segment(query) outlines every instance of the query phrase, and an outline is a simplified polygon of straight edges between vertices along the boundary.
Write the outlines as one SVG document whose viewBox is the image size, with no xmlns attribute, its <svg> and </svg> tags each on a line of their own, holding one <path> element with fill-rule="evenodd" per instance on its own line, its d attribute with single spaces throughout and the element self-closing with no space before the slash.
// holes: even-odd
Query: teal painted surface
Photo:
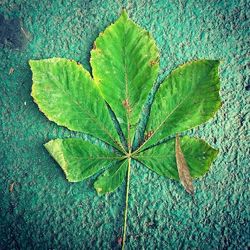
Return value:
<svg viewBox="0 0 250 250">
<path fill-rule="evenodd" d="M 221 151 L 208 176 L 194 183 L 196 188 L 195 203 L 184 191 L 180 184 L 174 181 L 160 177 L 146 169 L 135 165 L 132 171 L 128 226 L 127 249 L 246 249 L 249 244 L 249 140 L 249 69 L 247 65 L 247 39 L 249 35 L 249 1 L 167 1 L 138 0 L 123 3 L 132 19 L 151 32 L 155 38 L 160 49 L 162 74 L 159 80 L 177 66 L 187 61 L 198 58 L 222 59 L 221 72 L 221 94 L 224 105 L 215 118 L 205 125 L 188 133 L 206 139 L 209 143 Z M 89 52 L 95 39 L 102 30 L 119 16 L 122 4 L 117 1 L 50 1 L 2 0 L 0 4 L 0 13 L 7 18 L 15 17 L 20 18 L 30 40 L 26 47 L 17 50 L 7 46 L 1 47 L 0 56 L 1 127 L 0 168 L 0 249 L 119 249 L 118 239 L 122 234 L 122 226 L 124 199 L 124 185 L 115 192 L 107 196 L 97 196 L 92 186 L 95 178 L 79 183 L 73 184 L 66 181 L 61 170 L 44 149 L 43 144 L 51 139 L 75 136 L 73 133 L 48 121 L 38 109 L 30 97 L 31 85 L 31 74 L 27 62 L 31 58 L 65 57 L 79 61 L 89 70 Z M 8 75 L 11 67 L 15 68 L 13 74 Z M 12 193 L 9 186 L 14 183 Z"/>
</svg>

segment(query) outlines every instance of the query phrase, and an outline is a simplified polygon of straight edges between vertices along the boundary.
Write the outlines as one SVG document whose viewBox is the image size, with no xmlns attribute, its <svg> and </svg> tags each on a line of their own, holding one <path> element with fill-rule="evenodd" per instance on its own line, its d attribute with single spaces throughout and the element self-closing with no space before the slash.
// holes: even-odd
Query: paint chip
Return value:
<svg viewBox="0 0 250 250">
<path fill-rule="evenodd" d="M 11 185 L 10 183 L 9 191 L 12 192 L 13 192 L 15 183 L 14 181 Z"/>
<path fill-rule="evenodd" d="M 9 75 L 10 75 L 14 73 L 14 68 L 12 66 L 9 71 Z"/>
</svg>

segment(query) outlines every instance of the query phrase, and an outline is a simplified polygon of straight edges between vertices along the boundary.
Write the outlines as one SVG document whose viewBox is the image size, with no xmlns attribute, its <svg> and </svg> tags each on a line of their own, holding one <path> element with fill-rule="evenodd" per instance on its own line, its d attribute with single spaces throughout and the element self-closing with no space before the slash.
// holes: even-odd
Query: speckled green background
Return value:
<svg viewBox="0 0 250 250">
<path fill-rule="evenodd" d="M 123 5 L 134 20 L 153 34 L 161 52 L 161 61 L 162 77 L 166 75 L 179 64 L 197 58 L 222 59 L 221 72 L 221 94 L 223 101 L 223 107 L 212 121 L 189 133 L 205 139 L 213 146 L 220 149 L 220 154 L 208 175 L 201 180 L 195 182 L 196 191 L 194 203 L 177 182 L 166 179 L 140 167 L 133 167 L 132 172 L 128 226 L 127 249 L 245 249 L 250 246 L 249 209 L 249 141 L 247 141 L 249 124 L 249 70 L 247 58 L 247 40 L 249 36 L 249 12 L 250 2 L 242 0 L 223 1 L 209 0 L 196 1 L 142 0 L 128 2 L 87 0 L 56 1 L 28 0 L 0 0 L 0 13 L 7 19 L 15 17 L 20 19 L 30 41 L 22 48 L 16 49 L 10 46 L 1 46 L 0 57 L 1 128 L 0 167 L 0 249 L 115 249 L 119 247 L 117 238 L 121 236 L 124 200 L 124 184 L 118 191 L 107 196 L 97 196 L 92 186 L 94 178 L 84 182 L 71 184 L 66 181 L 62 172 L 43 147 L 43 143 L 56 137 L 64 138 L 74 134 L 47 120 L 30 98 L 31 84 L 31 74 L 27 62 L 31 58 L 36 59 L 52 57 L 64 57 L 80 61 L 89 70 L 89 52 L 96 37 L 105 27 L 117 18 Z M 11 67 L 15 68 L 13 74 L 8 75 Z M 14 182 L 13 191 L 10 193 L 10 185 Z"/>
</svg>

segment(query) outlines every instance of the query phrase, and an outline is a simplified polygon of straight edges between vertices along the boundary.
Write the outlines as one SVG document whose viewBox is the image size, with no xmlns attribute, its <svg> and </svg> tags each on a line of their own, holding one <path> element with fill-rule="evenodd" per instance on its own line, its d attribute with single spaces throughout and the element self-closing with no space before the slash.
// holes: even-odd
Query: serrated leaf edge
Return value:
<svg viewBox="0 0 250 250">
<path fill-rule="evenodd" d="M 167 75 L 160 85 L 158 90 L 156 91 L 160 91 L 160 89 L 165 80 L 166 79 L 172 75 L 177 70 L 181 68 L 194 62 L 211 61 L 217 61 L 218 63 L 218 65 L 216 73 L 216 77 L 218 77 L 218 81 L 216 85 L 216 88 L 217 86 L 219 91 L 220 87 L 220 80 L 219 69 L 220 61 L 218 60 L 211 60 L 205 59 L 202 59 L 198 60 L 193 60 L 183 64 L 174 69 L 169 75 Z M 222 106 L 222 100 L 220 95 L 219 93 L 217 101 L 216 102 L 217 105 L 213 106 L 215 107 L 213 111 L 211 112 L 211 116 L 206 120 L 200 124 L 198 125 L 196 125 L 184 131 L 177 131 L 176 133 L 184 132 L 198 127 L 204 124 L 213 119 L 218 111 Z M 145 150 L 143 148 L 145 144 L 149 142 L 154 136 L 160 128 L 166 121 L 166 119 L 158 126 L 157 131 L 154 131 L 154 134 L 140 145 L 134 152 L 140 152 L 141 150 Z M 168 136 L 174 136 L 174 134 L 170 135 Z M 157 144 L 158 142 L 154 143 Z M 171 114 L 173 113 L 172 111 Z"/>
</svg>

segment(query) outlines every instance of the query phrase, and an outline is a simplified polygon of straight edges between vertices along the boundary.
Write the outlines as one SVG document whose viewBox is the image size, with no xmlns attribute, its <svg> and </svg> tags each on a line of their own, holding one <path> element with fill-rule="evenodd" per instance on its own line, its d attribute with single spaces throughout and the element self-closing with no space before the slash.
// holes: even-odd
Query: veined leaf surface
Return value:
<svg viewBox="0 0 250 250">
<path fill-rule="evenodd" d="M 181 132 L 199 125 L 205 122 L 211 118 L 219 108 L 221 104 L 219 93 L 219 80 L 218 71 L 219 61 L 215 60 L 198 60 L 182 65 L 172 72 L 163 82 L 157 92 L 152 107 L 147 127 L 147 133 L 151 132 L 151 136 L 145 144 L 147 147 L 168 136 Z"/>
<path fill-rule="evenodd" d="M 110 143 L 114 146 L 118 147 L 116 141 L 118 137 L 109 114 L 105 103 L 94 83 L 89 73 L 79 64 L 74 61 L 60 58 L 51 58 L 53 59 L 37 60 L 30 60 L 29 62 L 33 75 L 32 95 L 35 101 L 41 110 L 51 121 L 75 131 L 85 132 Z"/>
<path fill-rule="evenodd" d="M 163 82 L 155 95 L 158 84 L 154 86 L 149 96 L 150 90 L 156 80 L 159 69 L 159 54 L 153 38 L 144 30 L 130 20 L 124 10 L 118 20 L 107 28 L 96 40 L 91 55 L 91 64 L 94 80 L 82 66 L 75 62 L 67 59 L 55 58 L 44 60 L 30 61 L 33 77 L 32 96 L 42 112 L 51 120 L 72 130 L 84 132 L 109 143 L 119 149 L 111 152 L 92 143 L 79 139 L 56 139 L 46 143 L 45 147 L 62 168 L 69 182 L 77 182 L 85 179 L 104 169 L 104 171 L 93 184 L 99 195 L 111 192 L 121 185 L 126 175 L 126 182 L 124 220 L 122 244 L 125 249 L 130 180 L 130 174 L 133 162 L 137 161 L 159 174 L 182 182 L 187 191 L 193 193 L 192 178 L 202 177 L 209 169 L 218 152 L 202 140 L 187 137 L 165 140 L 170 137 L 205 122 L 213 116 L 220 106 L 218 69 L 219 61 L 213 60 L 201 60 L 187 63 L 173 71 Z M 147 95 L 149 105 L 145 104 Z M 149 119 L 147 115 L 152 109 Z M 135 137 L 133 132 L 137 126 Z M 118 134 L 122 142 L 118 142 Z M 134 137 L 133 146 L 131 139 Z"/>
<path fill-rule="evenodd" d="M 124 180 L 125 176 L 126 176 L 128 164 L 128 160 L 117 162 L 116 165 L 111 167 L 108 169 L 100 176 L 98 178 L 94 184 L 94 186 L 96 190 L 99 194 L 103 194 L 108 193 L 113 191 L 121 185 Z"/>
<path fill-rule="evenodd" d="M 155 42 L 148 32 L 142 29 L 129 19 L 125 11 L 123 11 L 120 17 L 115 23 L 111 25 L 96 39 L 94 47 L 91 53 L 91 63 L 94 79 L 97 83 L 105 99 L 113 109 L 121 125 L 123 131 L 128 141 L 128 145 L 130 145 L 133 132 L 135 126 L 138 121 L 140 112 L 144 103 L 146 97 L 157 77 L 159 66 L 159 54 Z"/>
<path fill-rule="evenodd" d="M 179 176 L 176 162 L 175 145 L 175 139 L 172 139 L 167 142 L 150 148 L 146 150 L 141 152 L 135 156 L 135 159 L 142 163 L 150 169 L 160 175 L 174 179 L 179 180 Z M 200 139 L 192 138 L 186 136 L 179 139 L 182 150 L 184 156 L 188 165 L 190 172 L 192 178 L 196 178 L 201 177 L 206 174 L 209 170 L 211 164 L 216 157 L 219 152 L 210 146 L 204 141 Z"/>
<path fill-rule="evenodd" d="M 48 151 L 61 167 L 65 174 L 68 181 L 72 182 L 76 182 L 81 181 L 99 172 L 102 168 L 107 167 L 111 163 L 115 161 L 120 161 L 122 158 L 114 153 L 112 153 L 98 146 L 84 140 L 76 138 L 70 138 L 66 139 L 60 139 L 52 140 L 45 144 L 45 147 Z"/>
</svg>

